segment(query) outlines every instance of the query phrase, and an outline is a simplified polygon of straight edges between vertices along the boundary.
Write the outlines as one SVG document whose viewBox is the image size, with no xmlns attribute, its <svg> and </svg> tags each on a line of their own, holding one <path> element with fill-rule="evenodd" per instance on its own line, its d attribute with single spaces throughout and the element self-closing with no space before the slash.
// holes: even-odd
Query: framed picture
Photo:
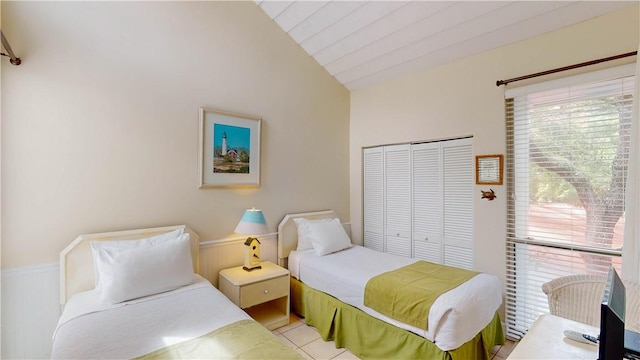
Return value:
<svg viewBox="0 0 640 360">
<path fill-rule="evenodd" d="M 199 162 L 200 188 L 217 187 L 228 187 L 245 186 L 256 187 L 260 185 L 260 146 L 261 118 L 206 108 L 200 108 L 199 135 Z"/>
<path fill-rule="evenodd" d="M 483 185 L 503 185 L 503 155 L 478 155 L 476 158 L 476 184 Z"/>
</svg>

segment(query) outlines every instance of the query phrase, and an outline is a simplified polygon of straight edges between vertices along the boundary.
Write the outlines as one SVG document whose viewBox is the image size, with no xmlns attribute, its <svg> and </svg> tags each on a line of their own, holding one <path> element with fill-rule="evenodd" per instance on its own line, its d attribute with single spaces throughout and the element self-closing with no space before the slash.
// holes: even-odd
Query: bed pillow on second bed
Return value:
<svg viewBox="0 0 640 360">
<path fill-rule="evenodd" d="M 302 250 L 313 249 L 312 238 L 313 236 L 309 227 L 309 224 L 314 223 L 325 223 L 330 221 L 333 219 L 316 219 L 312 220 L 301 218 L 293 218 L 296 225 L 298 238 L 297 246 L 296 250 Z"/>
<path fill-rule="evenodd" d="M 349 237 L 344 230 L 344 229 L 338 218 L 334 218 L 328 221 L 318 222 L 309 222 L 307 226 L 309 230 L 312 245 L 314 250 L 319 256 L 323 256 L 332 253 L 351 247 L 351 242 Z"/>
</svg>

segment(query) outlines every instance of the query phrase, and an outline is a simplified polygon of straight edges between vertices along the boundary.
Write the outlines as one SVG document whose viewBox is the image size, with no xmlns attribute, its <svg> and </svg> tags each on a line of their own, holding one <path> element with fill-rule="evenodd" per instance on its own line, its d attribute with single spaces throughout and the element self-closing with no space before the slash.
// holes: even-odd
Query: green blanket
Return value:
<svg viewBox="0 0 640 360">
<path fill-rule="evenodd" d="M 475 276 L 476 272 L 458 268 L 436 264 L 425 261 L 419 261 L 412 264 L 371 278 L 366 285 L 365 289 L 364 304 L 382 314 L 399 321 L 424 329 L 428 329 L 428 316 L 430 308 L 438 296 L 454 288 Z"/>
<path fill-rule="evenodd" d="M 303 359 L 303 357 L 293 349 L 287 346 L 277 338 L 268 330 L 255 321 L 246 319 L 222 327 L 200 337 L 166 347 L 142 356 L 136 359 Z"/>
</svg>

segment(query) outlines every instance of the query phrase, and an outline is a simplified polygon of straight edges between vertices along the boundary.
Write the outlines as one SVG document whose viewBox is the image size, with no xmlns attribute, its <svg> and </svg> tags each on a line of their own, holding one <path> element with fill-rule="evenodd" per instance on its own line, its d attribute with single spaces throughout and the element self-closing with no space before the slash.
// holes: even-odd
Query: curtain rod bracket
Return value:
<svg viewBox="0 0 640 360">
<path fill-rule="evenodd" d="M 12 57 L 9 55 L 4 53 L 0 53 L 1 56 L 5 56 L 10 58 L 9 61 L 11 64 L 16 65 L 16 66 L 21 64 L 22 60 L 20 58 L 16 57 Z"/>
<path fill-rule="evenodd" d="M 16 57 L 3 33 L 0 30 L 1 41 L 2 45 L 7 52 L 9 54 L 1 53 L 0 54 L 0 55 L 9 57 L 11 59 L 9 60 L 12 65 L 20 65 L 22 61 L 19 57 Z"/>
</svg>

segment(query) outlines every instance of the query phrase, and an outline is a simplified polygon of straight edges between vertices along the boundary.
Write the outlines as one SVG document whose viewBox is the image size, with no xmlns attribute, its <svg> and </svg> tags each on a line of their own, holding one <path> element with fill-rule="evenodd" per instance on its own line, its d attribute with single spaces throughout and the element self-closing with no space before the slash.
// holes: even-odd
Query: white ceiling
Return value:
<svg viewBox="0 0 640 360">
<path fill-rule="evenodd" d="M 395 1 L 282 1 L 256 0 L 257 4 L 312 57 L 339 81 L 351 90 L 359 89 L 403 75 L 435 66 L 538 35 L 614 11 L 633 4 L 638 1 Z"/>
</svg>

